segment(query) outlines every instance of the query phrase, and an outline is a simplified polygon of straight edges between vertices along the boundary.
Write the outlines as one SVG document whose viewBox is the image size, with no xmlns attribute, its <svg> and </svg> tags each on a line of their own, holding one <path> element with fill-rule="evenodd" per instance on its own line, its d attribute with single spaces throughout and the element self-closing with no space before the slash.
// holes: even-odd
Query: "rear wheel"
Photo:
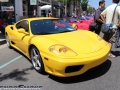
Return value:
<svg viewBox="0 0 120 90">
<path fill-rule="evenodd" d="M 39 51 L 36 47 L 33 46 L 31 49 L 30 54 L 33 66 L 37 72 L 42 73 L 44 72 L 44 65 L 41 57 Z"/>
<path fill-rule="evenodd" d="M 5 39 L 6 37 L 6 41 L 8 48 L 12 48 L 10 42 L 9 36 L 6 34 Z"/>
</svg>

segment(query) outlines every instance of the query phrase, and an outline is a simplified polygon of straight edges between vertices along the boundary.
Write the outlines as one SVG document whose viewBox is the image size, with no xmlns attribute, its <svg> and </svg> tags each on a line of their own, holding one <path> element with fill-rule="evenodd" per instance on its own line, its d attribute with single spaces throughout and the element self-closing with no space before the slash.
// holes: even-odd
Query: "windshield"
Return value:
<svg viewBox="0 0 120 90">
<path fill-rule="evenodd" d="M 70 22 L 78 22 L 78 20 L 74 18 L 68 18 L 67 21 Z"/>
<path fill-rule="evenodd" d="M 75 23 L 79 21 L 75 18 L 67 18 L 65 21 L 65 22 L 70 23 Z"/>
<path fill-rule="evenodd" d="M 33 34 L 42 34 L 43 35 L 48 34 L 52 34 L 61 33 L 75 31 L 75 28 L 73 28 L 68 24 L 61 20 L 57 20 L 59 19 L 55 20 L 37 20 L 31 21 L 30 26 L 31 24 L 31 30 Z"/>
<path fill-rule="evenodd" d="M 74 18 L 71 18 L 71 21 L 77 22 L 78 20 Z"/>
</svg>

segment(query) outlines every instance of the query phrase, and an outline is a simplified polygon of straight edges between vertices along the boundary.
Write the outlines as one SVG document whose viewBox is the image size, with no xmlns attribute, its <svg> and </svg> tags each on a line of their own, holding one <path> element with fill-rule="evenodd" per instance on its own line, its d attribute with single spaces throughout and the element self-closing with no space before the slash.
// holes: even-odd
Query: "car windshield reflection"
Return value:
<svg viewBox="0 0 120 90">
<path fill-rule="evenodd" d="M 34 35 L 40 35 L 38 34 L 42 35 L 53 34 L 62 33 L 74 31 L 77 29 L 71 27 L 70 25 L 63 21 L 58 19 L 54 19 L 52 20 L 37 20 L 31 21 L 30 26 L 31 24 L 31 30 Z"/>
</svg>

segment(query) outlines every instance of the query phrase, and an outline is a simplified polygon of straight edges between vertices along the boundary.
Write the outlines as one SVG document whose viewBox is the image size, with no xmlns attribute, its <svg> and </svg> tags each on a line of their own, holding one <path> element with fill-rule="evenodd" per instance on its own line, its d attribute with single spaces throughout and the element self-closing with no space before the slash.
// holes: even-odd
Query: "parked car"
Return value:
<svg viewBox="0 0 120 90">
<path fill-rule="evenodd" d="M 89 25 L 85 23 L 82 23 L 78 20 L 74 18 L 70 17 L 66 19 L 62 19 L 70 25 L 73 26 L 78 30 L 89 30 Z"/>
<path fill-rule="evenodd" d="M 93 23 L 93 19 L 91 18 L 92 19 L 87 19 L 84 17 L 78 17 L 79 22 L 81 23 L 85 23 L 89 25 L 92 23 Z"/>
<path fill-rule="evenodd" d="M 5 34 L 8 48 L 14 48 L 16 49 L 25 55 L 31 62 L 33 66 L 37 72 L 42 73 L 46 72 L 53 75 L 61 77 L 66 77 L 79 75 L 84 73 L 90 69 L 99 65 L 103 63 L 107 60 L 108 56 L 108 54 L 111 48 L 109 44 L 99 36 L 96 34 L 92 32 L 84 30 L 76 30 L 70 26 L 70 25 L 63 21 L 57 18 L 41 17 L 37 18 L 31 18 L 23 19 L 17 22 L 13 25 L 9 25 L 5 28 L 6 30 Z"/>
</svg>

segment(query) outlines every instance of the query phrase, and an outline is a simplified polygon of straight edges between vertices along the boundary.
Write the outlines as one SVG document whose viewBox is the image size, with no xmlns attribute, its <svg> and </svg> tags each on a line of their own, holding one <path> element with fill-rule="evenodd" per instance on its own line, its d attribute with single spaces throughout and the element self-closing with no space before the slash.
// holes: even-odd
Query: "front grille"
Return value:
<svg viewBox="0 0 120 90">
<path fill-rule="evenodd" d="M 75 66 L 70 66 L 66 67 L 65 72 L 65 73 L 69 73 L 78 71 L 83 68 L 84 65 L 77 65 Z"/>
</svg>

